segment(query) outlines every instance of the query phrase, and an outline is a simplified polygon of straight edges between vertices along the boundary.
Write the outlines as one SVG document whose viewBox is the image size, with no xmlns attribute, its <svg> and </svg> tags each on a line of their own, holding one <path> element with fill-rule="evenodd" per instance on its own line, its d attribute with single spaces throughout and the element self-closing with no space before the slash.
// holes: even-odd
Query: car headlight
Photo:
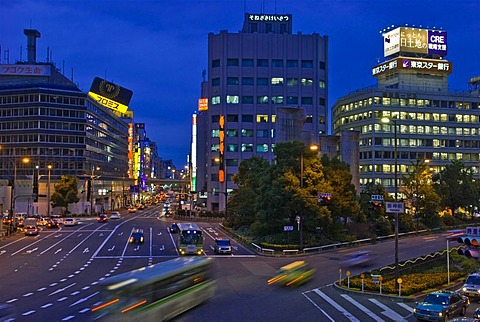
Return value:
<svg viewBox="0 0 480 322">
<path fill-rule="evenodd" d="M 439 312 L 438 314 L 440 318 L 441 317 L 443 316 L 443 312 Z"/>
<path fill-rule="evenodd" d="M 463 292 L 466 292 L 467 290 L 466 286 L 465 288 L 464 286 L 462 289 Z"/>
</svg>

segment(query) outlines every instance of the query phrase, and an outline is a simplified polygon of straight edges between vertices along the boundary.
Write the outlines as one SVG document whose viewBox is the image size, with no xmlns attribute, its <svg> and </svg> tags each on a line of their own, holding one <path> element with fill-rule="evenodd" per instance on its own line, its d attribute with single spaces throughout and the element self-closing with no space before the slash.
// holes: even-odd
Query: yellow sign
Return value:
<svg viewBox="0 0 480 322">
<path fill-rule="evenodd" d="M 401 278 L 398 278 L 397 280 L 398 284 L 402 284 L 402 282 L 403 282 Z"/>
<path fill-rule="evenodd" d="M 118 111 L 122 113 L 126 113 L 128 106 L 121 104 L 120 103 L 102 96 L 92 92 L 90 92 L 87 94 L 95 100 L 95 101 L 104 106 L 113 110 L 114 110 Z"/>
</svg>

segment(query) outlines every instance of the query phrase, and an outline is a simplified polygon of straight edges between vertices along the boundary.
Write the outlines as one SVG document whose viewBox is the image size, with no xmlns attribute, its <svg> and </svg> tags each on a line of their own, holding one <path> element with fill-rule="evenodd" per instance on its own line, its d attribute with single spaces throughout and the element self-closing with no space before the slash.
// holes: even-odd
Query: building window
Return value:
<svg viewBox="0 0 480 322">
<path fill-rule="evenodd" d="M 266 26 L 266 33 L 272 33 L 273 29 L 273 25 L 271 23 L 267 23 Z"/>
<path fill-rule="evenodd" d="M 319 69 L 324 70 L 325 70 L 326 66 L 325 62 L 321 61 L 319 63 Z"/>
<path fill-rule="evenodd" d="M 257 115 L 256 119 L 257 123 L 264 123 L 268 122 L 268 115 L 264 115 L 261 114 Z"/>
<path fill-rule="evenodd" d="M 238 115 L 234 114 L 228 114 L 227 117 L 227 122 L 238 122 Z"/>
<path fill-rule="evenodd" d="M 279 86 L 283 85 L 284 81 L 284 79 L 282 78 L 278 78 L 278 77 L 276 78 L 272 78 L 271 80 L 271 84 L 275 86 Z"/>
<path fill-rule="evenodd" d="M 212 105 L 215 105 L 220 104 L 220 96 L 216 96 L 212 97 Z"/>
<path fill-rule="evenodd" d="M 219 121 L 219 117 L 220 119 L 219 115 L 212 115 L 212 123 L 218 123 Z"/>
<path fill-rule="evenodd" d="M 242 103 L 245 104 L 253 104 L 253 96 L 242 96 Z"/>
<path fill-rule="evenodd" d="M 283 104 L 283 96 L 276 96 L 272 97 L 272 103 L 275 104 Z"/>
<path fill-rule="evenodd" d="M 307 105 L 312 105 L 313 103 L 313 98 L 311 97 L 302 97 L 301 99 L 301 103 Z"/>
<path fill-rule="evenodd" d="M 250 26 L 250 32 L 257 32 L 258 28 L 258 27 L 257 23 L 251 23 Z"/>
<path fill-rule="evenodd" d="M 252 59 L 242 59 L 242 67 L 253 67 L 254 65 L 254 60 Z"/>
<path fill-rule="evenodd" d="M 283 69 L 283 60 L 279 59 L 273 59 L 272 62 L 272 67 L 282 67 Z"/>
<path fill-rule="evenodd" d="M 287 78 L 287 86 L 298 86 L 298 79 L 296 78 Z"/>
<path fill-rule="evenodd" d="M 226 136 L 229 137 L 238 137 L 238 130 L 236 129 L 227 129 L 226 132 Z"/>
<path fill-rule="evenodd" d="M 241 132 L 242 137 L 253 137 L 253 130 L 251 129 L 242 129 Z"/>
<path fill-rule="evenodd" d="M 256 152 L 263 153 L 269 152 L 268 151 L 268 144 L 261 144 L 256 146 Z"/>
<path fill-rule="evenodd" d="M 303 78 L 302 77 L 301 82 L 302 86 L 312 86 L 313 84 L 313 79 Z"/>
<path fill-rule="evenodd" d="M 301 67 L 304 68 L 313 68 L 313 61 L 311 60 L 302 60 L 301 63 Z"/>
<path fill-rule="evenodd" d="M 268 78 L 257 78 L 257 85 L 262 86 L 267 86 L 268 84 Z"/>
<path fill-rule="evenodd" d="M 246 115 L 242 115 L 242 122 L 251 123 L 253 123 L 254 117 L 253 119 L 253 115 L 249 114 L 244 114 Z"/>
<path fill-rule="evenodd" d="M 319 98 L 319 105 L 321 106 L 325 106 L 325 98 Z"/>
<path fill-rule="evenodd" d="M 227 77 L 227 85 L 239 85 L 239 81 L 238 77 Z"/>
<path fill-rule="evenodd" d="M 253 144 L 249 143 L 243 143 L 241 146 L 241 151 L 244 152 L 253 152 Z"/>
<path fill-rule="evenodd" d="M 286 65 L 287 68 L 298 68 L 298 60 L 287 60 Z"/>
<path fill-rule="evenodd" d="M 313 116 L 311 115 L 307 115 L 305 119 L 305 123 L 313 123 Z"/>
<path fill-rule="evenodd" d="M 257 104 L 268 104 L 268 100 L 269 100 L 268 96 L 258 96 L 257 99 Z"/>
<path fill-rule="evenodd" d="M 268 67 L 268 59 L 257 59 L 257 67 Z"/>
<path fill-rule="evenodd" d="M 220 78 L 213 78 L 212 81 L 212 86 L 219 86 L 220 84 Z"/>
<path fill-rule="evenodd" d="M 242 85 L 254 85 L 254 81 L 253 77 L 243 77 L 242 80 Z"/>
<path fill-rule="evenodd" d="M 239 102 L 239 96 L 237 95 L 227 95 L 226 102 L 228 104 L 238 104 Z"/>
<path fill-rule="evenodd" d="M 269 136 L 269 130 L 257 130 L 256 133 L 256 137 L 259 138 L 268 138 Z"/>
<path fill-rule="evenodd" d="M 219 144 L 212 144 L 211 147 L 211 151 L 214 152 L 218 152 L 219 150 Z"/>
<path fill-rule="evenodd" d="M 238 152 L 238 144 L 230 144 L 226 145 L 226 151 L 231 152 Z"/>
<path fill-rule="evenodd" d="M 213 129 L 211 133 L 211 137 L 214 138 L 219 137 L 219 129 Z"/>
<path fill-rule="evenodd" d="M 239 66 L 239 60 L 236 58 L 231 58 L 227 59 L 227 66 Z"/>
<path fill-rule="evenodd" d="M 298 97 L 290 96 L 288 96 L 287 99 L 287 104 L 298 104 Z"/>
<path fill-rule="evenodd" d="M 287 25 L 285 24 L 280 24 L 280 33 L 282 33 L 282 34 L 287 32 Z"/>
<path fill-rule="evenodd" d="M 212 68 L 220 67 L 220 59 L 214 59 L 216 60 L 212 60 Z"/>
</svg>

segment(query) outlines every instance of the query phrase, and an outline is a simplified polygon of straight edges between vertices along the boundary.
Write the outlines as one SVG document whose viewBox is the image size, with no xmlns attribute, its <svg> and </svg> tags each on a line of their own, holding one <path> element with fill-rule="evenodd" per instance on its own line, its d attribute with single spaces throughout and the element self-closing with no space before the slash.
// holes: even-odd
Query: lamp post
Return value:
<svg viewBox="0 0 480 322">
<path fill-rule="evenodd" d="M 303 233 L 303 222 L 304 218 L 303 214 L 300 214 L 300 216 L 297 216 L 297 222 L 299 230 L 299 246 L 301 251 L 302 251 L 304 246 Z M 300 162 L 300 187 L 303 192 L 304 184 L 304 178 L 303 180 L 304 174 L 304 152 L 302 147 Z M 312 151 L 316 151 L 318 150 L 318 146 L 313 144 L 314 145 L 310 145 L 309 149 Z"/>
<path fill-rule="evenodd" d="M 50 184 L 52 164 L 47 166 L 48 170 L 48 174 L 47 189 L 47 216 L 50 216 L 50 203 L 51 205 L 50 196 Z"/>
<path fill-rule="evenodd" d="M 90 196 L 90 215 L 93 216 L 94 200 L 94 171 L 97 170 L 97 171 L 100 170 L 100 167 L 98 167 L 92 166 L 91 179 L 91 183 L 90 187 L 91 191 Z"/>
<path fill-rule="evenodd" d="M 13 164 L 14 168 L 14 177 L 12 182 L 11 201 L 10 209 L 9 228 L 9 234 L 13 233 L 14 224 L 15 204 L 16 183 L 17 171 L 16 159 L 14 157 L 14 161 L 10 160 Z M 23 158 L 21 162 L 25 164 L 29 163 L 30 159 L 28 158 Z"/>
<path fill-rule="evenodd" d="M 385 117 L 381 119 L 381 123 L 386 123 L 393 122 L 394 132 L 394 190 L 395 202 L 398 202 L 398 183 L 397 154 L 397 124 L 396 119 L 390 119 Z M 398 238 L 399 232 L 399 216 L 398 212 L 395 212 L 395 279 L 397 282 L 399 275 L 399 268 L 398 270 L 399 260 Z"/>
</svg>

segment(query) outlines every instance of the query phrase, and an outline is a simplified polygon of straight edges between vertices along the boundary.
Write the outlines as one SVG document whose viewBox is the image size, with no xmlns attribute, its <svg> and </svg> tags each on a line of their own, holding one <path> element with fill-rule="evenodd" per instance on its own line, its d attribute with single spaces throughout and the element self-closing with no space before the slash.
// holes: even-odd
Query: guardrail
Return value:
<svg viewBox="0 0 480 322">
<path fill-rule="evenodd" d="M 294 255 L 311 253 L 318 252 L 322 252 L 344 247 L 351 247 L 362 244 L 372 243 L 389 239 L 395 238 L 395 234 L 385 236 L 381 236 L 374 238 L 369 238 L 357 240 L 346 242 L 342 242 L 326 245 L 321 246 L 304 248 L 303 250 L 295 249 L 276 250 L 272 249 L 264 248 L 254 243 L 251 243 L 258 253 L 264 254 L 273 255 L 277 253 L 285 255 Z M 401 233 L 398 234 L 399 238 L 403 236 L 406 236 L 438 230 L 440 229 L 433 229 L 431 230 L 421 230 L 413 232 Z"/>
</svg>

